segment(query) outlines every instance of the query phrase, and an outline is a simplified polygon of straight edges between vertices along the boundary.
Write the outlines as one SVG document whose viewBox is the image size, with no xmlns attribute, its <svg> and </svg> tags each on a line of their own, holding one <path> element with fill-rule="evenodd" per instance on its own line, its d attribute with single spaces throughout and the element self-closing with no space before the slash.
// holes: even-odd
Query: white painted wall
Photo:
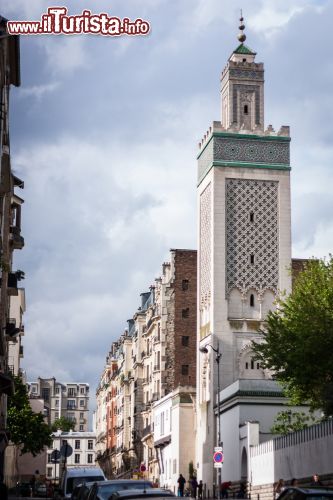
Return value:
<svg viewBox="0 0 333 500">
<path fill-rule="evenodd" d="M 272 483 L 281 478 L 288 481 L 294 477 L 299 478 L 310 477 L 315 473 L 322 475 L 333 473 L 333 421 L 328 421 L 320 424 L 314 425 L 305 430 L 292 433 L 285 437 L 277 438 L 268 442 L 255 447 L 251 451 L 251 457 L 250 462 L 252 482 L 253 486 L 264 484 Z"/>
<path fill-rule="evenodd" d="M 154 446 L 171 435 L 171 442 L 161 448 L 162 468 L 160 476 L 160 485 L 168 488 L 176 493 L 178 488 L 177 480 L 181 472 L 186 479 L 188 479 L 189 464 L 192 460 L 195 468 L 195 401 L 185 403 L 178 400 L 182 393 L 193 395 L 193 388 L 181 388 L 177 389 L 163 398 L 155 404 L 153 409 L 154 429 Z M 163 428 L 160 426 L 163 420 Z"/>
<path fill-rule="evenodd" d="M 221 410 L 220 419 L 221 439 L 223 443 L 224 461 L 222 472 L 223 481 L 239 481 L 242 477 L 241 462 L 242 464 L 242 453 L 244 446 L 247 451 L 247 456 L 249 461 L 249 445 L 257 444 L 269 440 L 274 436 L 269 432 L 277 414 L 281 411 L 285 409 L 286 399 L 280 396 L 281 390 L 276 382 L 271 380 L 249 379 L 240 379 L 235 382 L 220 392 Z M 248 422 L 259 426 L 258 442 L 254 442 L 252 438 L 249 443 L 248 431 Z M 250 467 L 248 464 L 247 468 L 249 480 Z M 254 394 L 262 394 L 262 396 L 254 396 Z M 211 468 L 214 464 L 211 460 Z M 265 393 L 272 395 L 264 396 Z M 287 408 L 294 410 L 294 407 Z M 272 394 L 276 393 L 276 397 Z"/>
</svg>

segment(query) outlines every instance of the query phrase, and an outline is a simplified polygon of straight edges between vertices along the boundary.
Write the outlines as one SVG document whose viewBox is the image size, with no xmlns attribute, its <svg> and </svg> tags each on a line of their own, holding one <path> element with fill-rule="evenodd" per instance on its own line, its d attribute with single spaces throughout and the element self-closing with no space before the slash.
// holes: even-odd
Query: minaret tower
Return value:
<svg viewBox="0 0 333 500">
<path fill-rule="evenodd" d="M 244 31 L 243 17 L 241 15 L 239 27 L 240 31 L 238 38 L 241 43 L 232 54 L 222 74 L 221 83 L 222 109 L 222 125 L 227 129 L 241 130 L 263 131 L 264 127 L 264 70 L 262 62 L 258 64 L 254 62 L 257 54 L 243 44 L 246 39 Z"/>
<path fill-rule="evenodd" d="M 264 65 L 255 61 L 256 53 L 244 44 L 246 39 L 244 20 L 241 14 L 238 39 L 240 43 L 230 56 L 221 76 L 221 121 L 214 121 L 199 144 L 198 165 L 198 292 L 197 427 L 197 464 L 198 474 L 212 491 L 214 472 L 212 457 L 217 442 L 216 415 L 224 413 L 223 400 L 218 411 L 217 404 L 217 388 L 232 393 L 235 383 L 240 380 L 261 380 L 263 385 L 270 378 L 252 358 L 251 341 L 259 338 L 258 331 L 280 291 L 289 292 L 291 287 L 289 271 L 291 263 L 290 184 L 289 127 L 283 125 L 277 133 L 270 124 L 265 130 L 264 119 Z M 221 416 L 220 437 L 224 445 L 225 461 L 223 472 L 229 470 L 225 480 L 238 480 L 240 461 L 237 450 L 232 449 L 232 432 Z M 222 353 L 219 368 L 220 377 L 218 382 L 216 354 L 212 348 Z M 198 352 L 206 345 L 208 353 Z"/>
</svg>

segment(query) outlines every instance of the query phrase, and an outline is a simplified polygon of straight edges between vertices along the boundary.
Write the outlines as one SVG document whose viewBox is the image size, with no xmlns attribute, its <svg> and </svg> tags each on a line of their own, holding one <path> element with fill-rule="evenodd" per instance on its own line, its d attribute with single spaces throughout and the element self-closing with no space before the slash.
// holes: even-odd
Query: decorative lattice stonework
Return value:
<svg viewBox="0 0 333 500">
<path fill-rule="evenodd" d="M 289 142 L 285 141 L 267 140 L 258 141 L 249 139 L 236 139 L 220 137 L 216 137 L 214 143 L 214 159 L 218 160 L 260 163 L 268 163 L 266 164 L 276 163 L 289 165 L 290 160 L 289 155 Z"/>
<path fill-rule="evenodd" d="M 226 272 L 226 291 L 228 296 L 232 288 L 238 288 L 244 296 L 251 288 L 256 289 L 260 297 L 267 288 L 277 294 L 278 281 L 278 182 L 272 181 L 263 181 L 239 179 L 226 179 L 226 245 L 227 249 Z"/>
<path fill-rule="evenodd" d="M 259 71 L 256 71 L 252 69 L 247 69 L 249 70 L 243 69 L 230 69 L 229 72 L 230 77 L 237 78 L 237 79 L 256 80 L 263 80 L 263 70 Z"/>
<path fill-rule="evenodd" d="M 200 299 L 202 306 L 209 302 L 211 287 L 211 213 L 211 184 L 209 184 L 202 193 L 200 197 Z"/>
</svg>

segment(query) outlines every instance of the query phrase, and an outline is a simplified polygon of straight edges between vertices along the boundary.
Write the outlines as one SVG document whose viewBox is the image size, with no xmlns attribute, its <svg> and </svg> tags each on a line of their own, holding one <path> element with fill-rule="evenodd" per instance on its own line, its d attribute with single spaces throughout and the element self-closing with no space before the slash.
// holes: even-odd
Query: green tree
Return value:
<svg viewBox="0 0 333 500">
<path fill-rule="evenodd" d="M 253 343 L 253 350 L 264 368 L 269 368 L 275 372 L 275 377 L 284 387 L 293 404 L 308 402 L 313 410 L 318 409 L 322 410 L 326 416 L 333 415 L 333 267 L 333 259 L 331 255 L 328 260 L 312 260 L 308 262 L 304 271 L 299 274 L 294 285 L 292 293 L 286 298 L 279 301 L 277 310 L 269 313 L 265 327 L 261 332 L 263 336 L 263 343 Z"/>
<path fill-rule="evenodd" d="M 56 419 L 51 426 L 52 433 L 53 432 L 57 432 L 55 431 L 60 430 L 64 432 L 68 432 L 73 429 L 73 422 L 65 417 L 61 417 L 57 419 Z"/>
<path fill-rule="evenodd" d="M 316 422 L 316 418 L 311 414 L 307 414 L 303 412 L 292 411 L 290 410 L 286 410 L 278 413 L 275 419 L 274 424 L 271 429 L 272 434 L 286 435 L 290 432 L 301 430 L 312 424 Z"/>
<path fill-rule="evenodd" d="M 7 425 L 10 432 L 10 440 L 16 445 L 21 446 L 21 454 L 30 453 L 35 456 L 42 451 L 45 446 L 50 446 L 52 443 L 50 427 L 44 421 L 44 417 L 42 413 L 34 413 L 30 405 L 26 387 L 20 377 L 14 376 L 15 391 L 13 395 L 9 397 L 8 402 L 7 421 Z"/>
</svg>

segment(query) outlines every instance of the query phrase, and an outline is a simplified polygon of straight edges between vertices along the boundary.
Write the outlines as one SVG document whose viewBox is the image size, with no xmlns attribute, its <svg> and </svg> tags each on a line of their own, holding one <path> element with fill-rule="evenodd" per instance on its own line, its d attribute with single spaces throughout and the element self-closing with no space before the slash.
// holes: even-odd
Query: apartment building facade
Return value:
<svg viewBox="0 0 333 500">
<path fill-rule="evenodd" d="M 25 294 L 25 288 L 18 288 L 16 295 L 10 297 L 10 317 L 19 331 L 15 337 L 8 339 L 8 371 L 15 375 L 21 375 L 20 361 L 24 356 L 24 348 L 23 343 L 24 331 L 23 316 L 26 309 Z"/>
<path fill-rule="evenodd" d="M 46 463 L 45 478 L 54 482 L 59 481 L 64 464 L 64 457 L 62 457 L 58 463 L 53 460 L 54 455 L 67 445 L 67 448 L 72 451 L 66 460 L 66 467 L 90 467 L 95 465 L 96 449 L 95 451 L 96 435 L 92 432 L 77 432 L 73 431 L 65 432 L 58 431 L 52 434 L 53 443 L 51 447 L 47 450 L 46 459 Z"/>
<path fill-rule="evenodd" d="M 24 357 L 23 344 L 24 331 L 23 316 L 26 308 L 25 299 L 25 292 L 24 288 L 19 288 L 17 291 L 17 295 L 10 295 L 10 318 L 18 333 L 8 339 L 8 350 L 7 365 L 9 373 L 16 376 L 20 376 L 24 379 L 25 375 L 20 366 L 22 358 Z M 5 474 L 4 474 L 6 483 L 9 487 L 13 487 L 17 482 L 19 475 L 19 467 L 18 465 L 20 453 L 20 448 L 9 441 L 5 451 Z"/>
<path fill-rule="evenodd" d="M 68 383 L 62 383 L 53 378 L 46 379 L 39 377 L 36 382 L 32 382 L 28 383 L 29 398 L 43 399 L 44 403 L 44 407 L 48 422 L 51 426 L 58 418 L 64 417 L 73 422 L 73 431 L 82 432 L 87 432 L 89 423 L 89 384 L 72 382 Z"/>
<path fill-rule="evenodd" d="M 12 264 L 14 250 L 23 248 L 24 240 L 21 234 L 21 206 L 24 200 L 15 193 L 16 187 L 23 188 L 23 182 L 13 173 L 11 161 L 9 131 L 9 108 L 10 88 L 14 86 L 18 87 L 20 83 L 20 59 L 19 36 L 9 36 L 7 32 L 7 20 L 0 16 L 0 102 L 1 106 L 0 121 L 0 278 L 1 282 L 0 288 L 0 390 L 0 476 L 5 475 L 4 464 L 5 450 L 8 444 L 9 436 L 7 429 L 7 396 L 11 394 L 14 388 L 12 380 L 8 372 L 8 341 L 13 340 L 20 332 L 20 328 L 10 316 L 10 296 L 18 295 L 17 281 L 24 276 L 21 271 L 13 271 Z"/>
<path fill-rule="evenodd" d="M 154 405 L 163 398 L 181 387 L 186 387 L 195 399 L 196 347 L 196 251 L 172 249 L 169 262 L 163 264 L 161 277 L 156 279 L 148 292 L 142 293 L 140 306 L 128 323 L 128 327 L 118 340 L 112 344 L 97 390 L 96 430 L 97 440 L 98 460 L 108 477 L 117 477 L 128 476 L 139 473 L 140 469 L 145 469 L 144 474 L 152 480 L 157 481 L 160 475 L 161 461 L 157 451 L 154 434 Z M 179 463 L 179 456 L 172 459 Z M 194 413 L 194 407 L 191 401 L 191 408 Z"/>
</svg>

